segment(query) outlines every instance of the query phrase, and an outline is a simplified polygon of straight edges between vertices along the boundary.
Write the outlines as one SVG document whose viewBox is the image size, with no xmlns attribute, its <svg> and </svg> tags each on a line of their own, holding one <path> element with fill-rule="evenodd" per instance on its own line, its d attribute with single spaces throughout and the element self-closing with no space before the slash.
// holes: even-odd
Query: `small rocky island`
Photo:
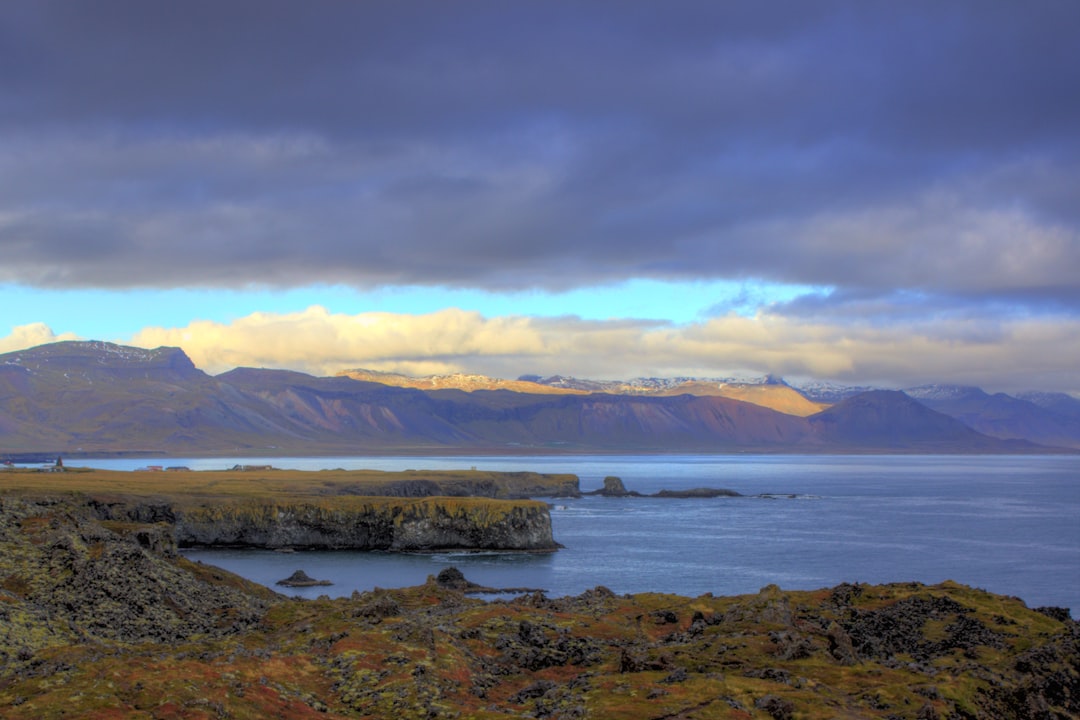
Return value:
<svg viewBox="0 0 1080 720">
<path fill-rule="evenodd" d="M 290 577 L 277 581 L 277 585 L 288 587 L 304 587 L 331 586 L 332 582 L 325 580 L 317 580 L 310 577 L 302 570 L 296 570 Z"/>
<path fill-rule="evenodd" d="M 621 479 L 616 476 L 606 476 L 603 482 L 603 487 L 597 490 L 581 493 L 585 495 L 592 495 L 606 497 L 645 497 L 668 498 L 705 498 L 728 497 L 743 497 L 740 493 L 733 490 L 720 488 L 695 488 L 684 490 L 665 489 L 652 494 L 643 494 L 639 492 L 628 490 Z"/>
</svg>

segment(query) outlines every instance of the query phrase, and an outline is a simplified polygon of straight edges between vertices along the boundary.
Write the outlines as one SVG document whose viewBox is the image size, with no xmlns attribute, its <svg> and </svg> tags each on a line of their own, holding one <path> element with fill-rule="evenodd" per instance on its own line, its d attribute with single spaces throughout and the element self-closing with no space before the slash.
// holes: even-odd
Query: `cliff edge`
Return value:
<svg viewBox="0 0 1080 720">
<path fill-rule="evenodd" d="M 167 527 L 169 538 L 153 540 L 183 547 L 198 546 L 370 550 L 413 552 L 444 550 L 551 551 L 559 547 L 553 537 L 548 505 L 539 501 L 520 499 L 525 494 L 564 495 L 579 493 L 577 476 L 479 471 L 334 471 L 304 472 L 261 467 L 223 471 L 119 472 L 67 468 L 49 473 L 8 471 L 0 473 L 0 491 L 27 498 L 74 496 L 70 503 L 87 505 L 98 520 L 144 526 L 140 532 L 161 535 L 153 526 Z"/>
<path fill-rule="evenodd" d="M 549 511 L 544 503 L 532 501 L 501 501 L 482 498 L 454 498 L 392 499 L 368 498 L 335 498 L 333 502 L 247 503 L 183 508 L 176 513 L 175 536 L 179 546 L 235 546 L 277 549 L 284 548 L 374 550 L 409 552 L 448 550 L 550 551 L 559 548 L 553 538 Z"/>
</svg>

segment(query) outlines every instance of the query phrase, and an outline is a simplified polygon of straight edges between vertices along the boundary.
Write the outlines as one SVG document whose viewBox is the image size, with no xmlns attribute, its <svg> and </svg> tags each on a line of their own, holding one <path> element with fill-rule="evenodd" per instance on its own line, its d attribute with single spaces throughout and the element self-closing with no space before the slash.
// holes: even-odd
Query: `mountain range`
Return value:
<svg viewBox="0 0 1080 720">
<path fill-rule="evenodd" d="M 180 348 L 143 349 L 93 341 L 59 342 L 0 355 L 0 456 L 33 453 L 265 454 L 481 452 L 907 452 L 1004 453 L 1080 449 L 1080 402 L 1068 395 L 1036 394 L 1020 397 L 986 394 L 976 388 L 924 387 L 905 392 L 879 389 L 831 390 L 832 396 L 803 391 L 777 378 L 640 380 L 614 383 L 528 376 L 511 381 L 469 375 L 416 378 L 354 369 L 333 377 L 318 377 L 288 370 L 240 368 L 213 377 L 201 371 Z"/>
</svg>

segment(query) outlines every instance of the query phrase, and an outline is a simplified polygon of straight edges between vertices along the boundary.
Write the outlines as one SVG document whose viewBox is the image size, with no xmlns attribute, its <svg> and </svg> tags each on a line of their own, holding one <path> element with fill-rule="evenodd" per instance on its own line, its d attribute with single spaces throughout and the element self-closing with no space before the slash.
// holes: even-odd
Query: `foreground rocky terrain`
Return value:
<svg viewBox="0 0 1080 720">
<path fill-rule="evenodd" d="M 787 592 L 771 585 L 749 596 L 691 598 L 659 594 L 620 596 L 600 587 L 575 597 L 550 598 L 535 592 L 507 601 L 485 601 L 467 596 L 461 576 L 447 572 L 421 586 L 308 601 L 286 598 L 212 567 L 191 563 L 178 554 L 165 524 L 106 520 L 80 496 L 51 497 L 9 493 L 0 496 L 0 716 L 7 718 L 495 718 L 907 718 L 1059 719 L 1080 717 L 1080 626 L 1061 608 L 1028 609 L 1021 601 L 954 584 L 847 585 L 810 592 Z"/>
</svg>

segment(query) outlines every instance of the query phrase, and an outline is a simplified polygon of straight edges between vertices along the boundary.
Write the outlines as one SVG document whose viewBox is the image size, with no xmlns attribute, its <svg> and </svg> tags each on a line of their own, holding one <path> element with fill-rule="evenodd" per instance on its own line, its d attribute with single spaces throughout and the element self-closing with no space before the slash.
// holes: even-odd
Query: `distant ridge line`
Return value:
<svg viewBox="0 0 1080 720">
<path fill-rule="evenodd" d="M 756 384 L 701 381 L 656 382 L 650 392 L 534 392 L 542 384 L 523 379 L 529 393 L 473 374 L 442 375 L 436 388 L 399 387 L 376 381 L 406 376 L 373 373 L 320 377 L 289 370 L 239 368 L 213 377 L 198 369 L 180 348 L 141 349 L 96 342 L 62 342 L 0 355 L 0 453 L 119 453 L 158 447 L 164 454 L 324 454 L 370 452 L 436 453 L 445 452 L 630 452 L 984 453 L 1080 451 L 1080 418 L 1067 416 L 1068 396 L 1039 397 L 1055 409 L 1000 394 L 991 396 L 974 388 L 956 395 L 963 404 L 936 407 L 898 391 L 875 390 L 856 394 L 823 408 L 775 376 Z"/>
</svg>

